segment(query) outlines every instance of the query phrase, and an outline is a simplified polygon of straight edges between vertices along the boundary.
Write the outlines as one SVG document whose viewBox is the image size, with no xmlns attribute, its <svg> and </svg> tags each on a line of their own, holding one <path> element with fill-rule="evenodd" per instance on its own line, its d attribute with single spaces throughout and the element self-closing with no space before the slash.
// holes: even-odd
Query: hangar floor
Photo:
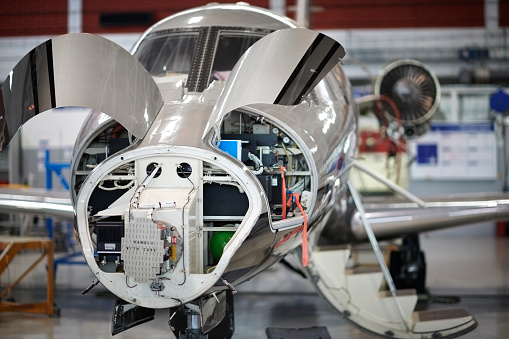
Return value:
<svg viewBox="0 0 509 339">
<path fill-rule="evenodd" d="M 462 300 L 453 306 L 430 302 L 420 307 L 432 308 L 465 307 L 478 318 L 479 326 L 475 330 L 461 338 L 509 338 L 509 238 L 497 238 L 490 236 L 437 236 L 432 233 L 421 237 L 421 245 L 425 252 L 427 260 L 427 286 L 432 294 L 459 296 Z M 328 303 L 315 293 L 310 283 L 279 264 L 252 280 L 238 287 L 239 292 L 235 298 L 236 339 L 266 339 L 265 327 L 299 327 L 326 326 L 332 338 L 373 338 L 348 323 L 331 308 Z M 84 296 L 80 293 L 93 279 L 86 265 L 59 265 L 56 277 L 55 302 L 62 312 L 60 318 L 22 313 L 0 313 L 0 338 L 18 339 L 39 338 L 95 338 L 110 338 L 111 312 L 115 298 L 100 285 Z M 120 334 L 114 338 L 174 338 L 167 326 L 168 312 L 158 310 L 154 321 L 146 323 Z M 22 300 L 44 295 L 45 289 L 44 267 L 28 275 L 12 294 L 14 298 Z M 2 275 L 2 284 L 17 277 L 15 264 Z"/>
</svg>

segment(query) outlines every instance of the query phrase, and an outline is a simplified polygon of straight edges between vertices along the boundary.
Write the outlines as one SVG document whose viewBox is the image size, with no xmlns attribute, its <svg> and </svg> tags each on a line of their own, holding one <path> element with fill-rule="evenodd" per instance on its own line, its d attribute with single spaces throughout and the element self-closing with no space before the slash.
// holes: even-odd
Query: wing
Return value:
<svg viewBox="0 0 509 339">
<path fill-rule="evenodd" d="M 2 188 L 0 191 L 0 211 L 3 212 L 26 213 L 50 216 L 56 216 L 72 220 L 74 217 L 74 213 L 69 194 L 69 192 L 64 191 L 60 192 L 50 191 L 42 189 L 25 188 L 13 189 Z"/>
<path fill-rule="evenodd" d="M 497 193 L 485 193 L 481 194 L 470 194 L 466 196 L 460 196 L 456 195 L 443 197 L 425 199 L 425 208 L 420 207 L 415 203 L 397 199 L 381 201 L 376 198 L 364 198 L 364 206 L 366 210 L 366 216 L 377 238 L 382 239 L 392 238 L 407 234 L 425 232 L 472 224 L 491 221 L 505 220 L 509 219 L 509 195 Z M 351 224 L 354 237 L 361 241 L 366 239 L 366 233 L 360 219 L 360 215 L 357 210 L 352 217 Z"/>
</svg>

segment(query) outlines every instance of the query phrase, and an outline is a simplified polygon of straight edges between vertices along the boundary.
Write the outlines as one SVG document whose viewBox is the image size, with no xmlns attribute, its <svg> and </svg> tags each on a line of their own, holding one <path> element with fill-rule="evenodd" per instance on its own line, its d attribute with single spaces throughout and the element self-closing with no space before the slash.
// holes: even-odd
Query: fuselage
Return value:
<svg viewBox="0 0 509 339">
<path fill-rule="evenodd" d="M 250 46 L 264 36 L 278 30 L 298 27 L 295 23 L 271 12 L 248 6 L 213 5 L 185 12 L 166 19 L 150 28 L 131 51 L 155 79 L 164 103 L 144 137 L 135 139 L 120 123 L 100 112 L 92 112 L 77 141 L 72 166 L 72 184 L 78 232 L 85 257 L 92 271 L 105 286 L 120 297 L 135 304 L 153 308 L 170 307 L 193 300 L 205 293 L 244 282 L 279 260 L 302 243 L 305 219 L 311 245 L 316 242 L 316 230 L 343 218 L 344 211 L 338 208 L 338 201 L 346 194 L 345 184 L 356 145 L 356 107 L 349 83 L 338 64 L 299 105 L 253 104 L 239 108 L 214 118 L 212 114 L 230 73 L 240 57 Z"/>
<path fill-rule="evenodd" d="M 88 266 L 97 279 L 84 293 L 100 282 L 118 297 L 112 319 L 112 335 L 153 318 L 155 308 L 171 308 L 170 325 L 175 334 L 209 335 L 222 338 L 233 335 L 233 295 L 236 285 L 250 279 L 291 252 L 301 253 L 303 272 L 331 305 L 348 319 L 367 331 L 387 337 L 410 338 L 454 337 L 472 330 L 478 322 L 465 309 L 414 311 L 418 299 L 414 290 L 397 291 L 376 240 L 475 221 L 507 216 L 507 199 L 446 204 L 425 202 L 380 178 L 390 187 L 428 210 L 416 211 L 413 204 L 376 204 L 367 213 L 352 181 L 348 179 L 350 167 L 372 172 L 352 159 L 356 148 L 357 108 L 349 83 L 339 64 L 346 54 L 341 44 L 323 34 L 298 27 L 293 21 L 264 9 L 238 4 L 234 5 L 210 5 L 179 13 L 154 25 L 141 38 L 130 53 L 103 37 L 76 33 L 55 37 L 36 47 L 15 66 L 0 89 L 0 147 L 3 151 L 21 125 L 36 115 L 56 107 L 79 106 L 93 109 L 77 137 L 71 168 L 71 197 L 75 219 L 75 230 Z M 382 98 L 396 114 L 391 118 L 386 111 L 381 122 L 411 136 L 424 132 L 439 102 L 439 85 L 434 74 L 418 61 L 407 60 L 391 65 L 379 81 L 379 96 L 362 101 L 366 106 Z M 18 204 L 10 195 L 1 209 L 36 211 L 68 216 L 70 211 L 55 203 Z M 402 249 L 400 276 L 414 275 L 416 267 L 423 267 L 420 252 L 414 260 Z M 369 254 L 354 242 L 364 241 L 368 236 L 382 271 L 374 270 Z"/>
</svg>

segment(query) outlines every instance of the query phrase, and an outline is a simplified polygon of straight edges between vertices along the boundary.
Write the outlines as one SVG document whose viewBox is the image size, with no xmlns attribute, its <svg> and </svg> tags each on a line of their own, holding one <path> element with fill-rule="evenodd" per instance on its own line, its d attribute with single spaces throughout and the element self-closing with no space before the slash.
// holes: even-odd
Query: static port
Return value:
<svg viewBox="0 0 509 339">
<path fill-rule="evenodd" d="M 187 163 L 182 163 L 177 166 L 177 175 L 182 178 L 188 178 L 192 173 L 192 166 Z"/>
<path fill-rule="evenodd" d="M 150 174 L 158 164 L 154 162 L 155 163 L 151 163 L 146 167 L 146 171 L 147 175 L 151 175 Z M 162 168 L 159 168 L 154 177 L 155 178 L 159 177 L 162 172 Z"/>
</svg>

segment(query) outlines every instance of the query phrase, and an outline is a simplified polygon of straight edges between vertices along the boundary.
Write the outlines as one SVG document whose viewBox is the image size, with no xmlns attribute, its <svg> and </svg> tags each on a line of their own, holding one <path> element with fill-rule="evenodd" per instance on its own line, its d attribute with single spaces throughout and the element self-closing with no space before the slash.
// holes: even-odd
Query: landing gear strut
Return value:
<svg viewBox="0 0 509 339">
<path fill-rule="evenodd" d="M 233 294 L 229 289 L 219 294 L 178 307 L 170 309 L 170 317 L 169 324 L 172 331 L 177 338 L 182 339 L 229 339 L 233 336 L 234 330 L 234 311 Z"/>
<path fill-rule="evenodd" d="M 187 309 L 187 327 L 184 333 L 180 332 L 179 335 L 179 339 L 208 339 L 208 334 L 202 334 L 201 317 L 200 313 Z"/>
</svg>

